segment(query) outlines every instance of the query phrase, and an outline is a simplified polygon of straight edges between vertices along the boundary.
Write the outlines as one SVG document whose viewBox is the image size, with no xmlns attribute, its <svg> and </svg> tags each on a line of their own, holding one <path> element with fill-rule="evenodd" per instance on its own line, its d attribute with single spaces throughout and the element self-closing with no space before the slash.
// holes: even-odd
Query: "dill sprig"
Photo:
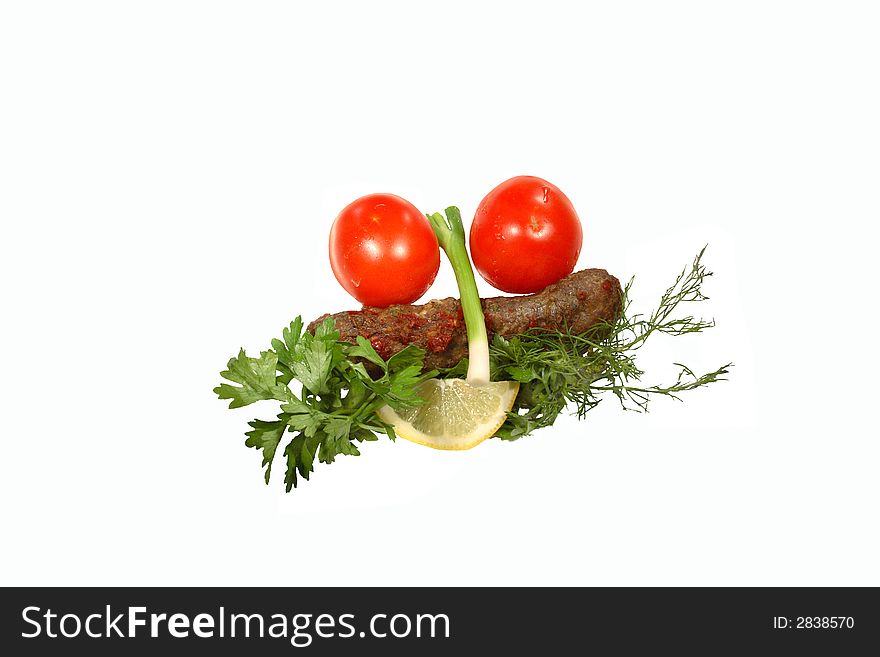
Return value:
<svg viewBox="0 0 880 657">
<path fill-rule="evenodd" d="M 613 322 L 597 325 L 589 333 L 578 335 L 565 329 L 557 330 L 535 329 L 508 340 L 496 334 L 490 348 L 493 378 L 520 381 L 520 391 L 515 405 L 497 435 L 503 439 L 512 440 L 554 423 L 559 414 L 571 404 L 580 420 L 600 402 L 606 392 L 615 395 L 625 410 L 646 411 L 651 397 L 664 396 L 680 400 L 679 394 L 724 379 L 732 362 L 699 376 L 685 365 L 674 363 L 680 369 L 673 384 L 644 386 L 640 382 L 644 373 L 636 364 L 636 353 L 653 333 L 678 336 L 701 332 L 714 326 L 714 321 L 677 313 L 687 304 L 707 300 L 701 286 L 712 273 L 701 263 L 705 246 L 690 266 L 683 269 L 674 282 L 663 294 L 655 309 L 647 314 L 630 314 L 632 278 L 623 289 L 622 310 Z"/>
</svg>

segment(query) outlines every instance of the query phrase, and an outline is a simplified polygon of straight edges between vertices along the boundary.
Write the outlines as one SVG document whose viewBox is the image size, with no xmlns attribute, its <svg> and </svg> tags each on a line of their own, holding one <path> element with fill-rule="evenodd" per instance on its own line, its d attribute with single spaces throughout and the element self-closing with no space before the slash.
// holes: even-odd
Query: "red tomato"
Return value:
<svg viewBox="0 0 880 657">
<path fill-rule="evenodd" d="M 393 304 L 412 303 L 425 293 L 436 277 L 440 261 L 438 241 L 425 215 L 409 202 L 393 194 L 372 194 L 358 199 L 344 208 L 336 218 L 331 229 L 329 244 L 330 263 L 334 274 L 343 288 L 362 304 L 383 307 Z"/>
<path fill-rule="evenodd" d="M 573 272 L 582 246 L 582 224 L 569 200 L 556 186 L 540 178 L 529 176 L 518 176 L 501 183 L 484 198 L 477 209 L 470 231 L 470 249 L 474 265 L 482 277 L 495 288 L 512 293 L 535 293 Z"/>
</svg>

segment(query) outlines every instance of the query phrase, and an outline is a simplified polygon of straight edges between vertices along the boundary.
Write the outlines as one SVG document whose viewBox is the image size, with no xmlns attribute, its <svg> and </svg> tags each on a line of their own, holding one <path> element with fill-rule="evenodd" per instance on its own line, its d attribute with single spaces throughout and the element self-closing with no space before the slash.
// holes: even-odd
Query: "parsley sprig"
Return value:
<svg viewBox="0 0 880 657">
<path fill-rule="evenodd" d="M 386 360 L 380 357 L 368 340 L 358 336 L 356 344 L 341 342 L 333 321 L 329 318 L 319 325 L 313 335 L 304 330 L 302 319 L 298 317 L 283 331 L 281 339 L 272 340 L 272 349 L 261 352 L 259 358 L 248 357 L 244 350 L 230 360 L 221 376 L 232 383 L 223 383 L 213 390 L 222 399 L 228 399 L 230 408 L 242 407 L 258 401 L 277 401 L 282 403 L 275 420 L 251 420 L 245 445 L 261 450 L 266 484 L 270 480 L 272 468 L 286 433 L 294 434 L 282 449 L 285 465 L 284 480 L 287 492 L 297 485 L 299 477 L 308 480 L 316 459 L 324 463 L 332 463 L 338 455 L 360 455 L 357 443 L 376 440 L 381 432 L 395 440 L 394 428 L 375 415 L 376 410 L 387 403 L 398 410 L 421 403 L 416 391 L 421 382 L 436 375 L 436 371 L 423 372 L 424 350 L 411 345 Z M 360 358 L 378 367 L 382 375 L 373 379 L 362 362 Z M 301 384 L 297 392 L 290 388 L 295 380 Z"/>
</svg>

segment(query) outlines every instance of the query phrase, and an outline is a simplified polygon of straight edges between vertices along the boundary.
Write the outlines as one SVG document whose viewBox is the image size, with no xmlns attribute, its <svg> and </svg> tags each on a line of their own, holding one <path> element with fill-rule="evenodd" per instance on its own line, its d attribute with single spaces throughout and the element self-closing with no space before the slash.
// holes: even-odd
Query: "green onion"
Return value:
<svg viewBox="0 0 880 657">
<path fill-rule="evenodd" d="M 445 209 L 446 219 L 439 212 L 427 216 L 441 246 L 448 256 L 458 284 L 461 304 L 467 332 L 469 360 L 466 381 L 472 385 L 486 385 L 490 380 L 489 347 L 485 321 L 473 271 L 466 247 L 464 229 L 459 208 L 452 206 Z"/>
</svg>

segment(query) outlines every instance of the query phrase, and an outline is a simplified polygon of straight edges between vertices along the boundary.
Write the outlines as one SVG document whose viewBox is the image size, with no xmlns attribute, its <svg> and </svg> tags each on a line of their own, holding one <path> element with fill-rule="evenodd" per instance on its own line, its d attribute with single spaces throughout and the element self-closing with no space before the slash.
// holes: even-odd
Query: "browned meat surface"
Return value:
<svg viewBox="0 0 880 657">
<path fill-rule="evenodd" d="M 415 344 L 426 350 L 425 369 L 452 367 L 467 355 L 467 337 L 459 300 L 454 298 L 428 301 L 425 305 L 394 305 L 387 308 L 364 307 L 361 311 L 348 311 L 320 316 L 307 327 L 313 333 L 316 325 L 328 317 L 333 317 L 342 340 L 353 342 L 358 335 L 368 339 L 379 354 L 386 359 L 409 344 Z M 602 269 L 588 269 L 575 272 L 558 282 L 533 295 L 487 298 L 482 301 L 489 339 L 497 332 L 507 339 L 535 327 L 551 329 L 568 326 L 572 333 L 582 334 L 601 321 L 613 321 L 620 309 L 622 293 L 619 280 Z"/>
</svg>

